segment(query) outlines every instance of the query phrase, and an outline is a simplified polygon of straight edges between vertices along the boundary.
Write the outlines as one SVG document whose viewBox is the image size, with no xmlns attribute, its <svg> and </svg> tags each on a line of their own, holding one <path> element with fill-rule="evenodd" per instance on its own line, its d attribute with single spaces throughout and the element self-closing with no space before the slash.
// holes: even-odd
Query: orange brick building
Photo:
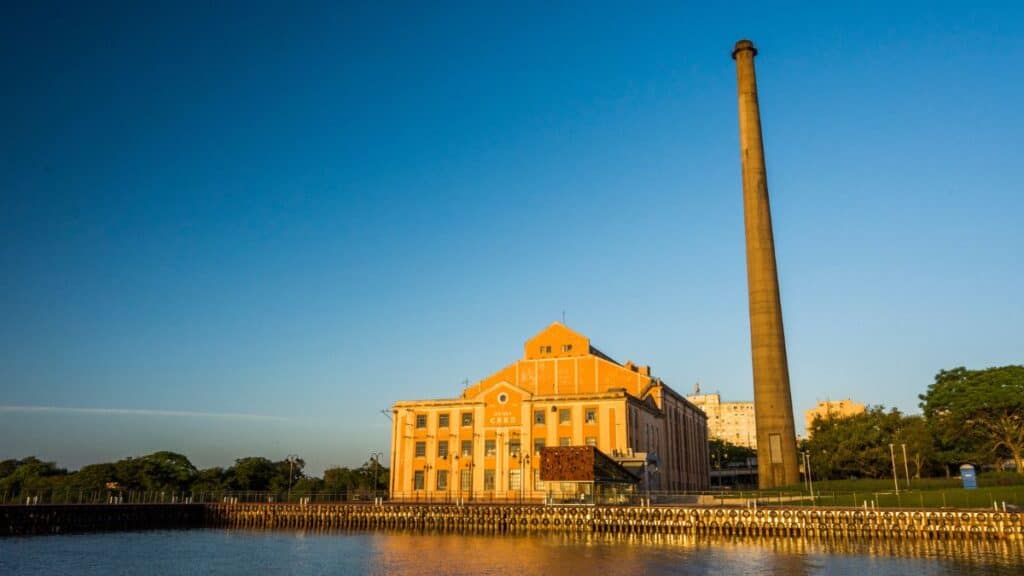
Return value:
<svg viewBox="0 0 1024 576">
<path fill-rule="evenodd" d="M 393 498 L 435 498 L 538 499 L 579 487 L 540 481 L 539 452 L 545 446 L 594 446 L 639 476 L 643 488 L 654 490 L 695 490 L 709 487 L 707 423 L 704 413 L 650 373 L 650 367 L 619 363 L 592 346 L 586 337 L 556 322 L 526 342 L 524 357 L 467 389 L 456 399 L 395 402 L 393 409 L 390 491 Z"/>
</svg>

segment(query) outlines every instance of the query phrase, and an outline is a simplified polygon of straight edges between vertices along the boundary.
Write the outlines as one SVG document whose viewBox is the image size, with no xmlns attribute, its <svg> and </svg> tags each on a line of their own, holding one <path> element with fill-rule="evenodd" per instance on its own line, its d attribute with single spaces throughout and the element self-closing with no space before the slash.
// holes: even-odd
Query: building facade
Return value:
<svg viewBox="0 0 1024 576">
<path fill-rule="evenodd" d="M 756 450 L 757 446 L 755 411 L 753 402 L 722 402 L 719 393 L 711 394 L 696 394 L 685 396 L 689 401 L 701 409 L 707 415 L 708 423 L 708 432 L 710 437 L 728 442 L 734 445 L 741 446 Z"/>
<path fill-rule="evenodd" d="M 593 446 L 640 477 L 643 488 L 653 490 L 692 490 L 708 488 L 709 478 L 706 416 L 695 406 L 651 374 L 650 368 L 627 362 L 622 365 L 589 344 L 588 338 L 556 322 L 526 342 L 523 358 L 464 390 L 460 398 L 396 402 L 392 409 L 391 477 L 390 491 L 393 498 L 541 499 L 563 488 L 541 480 L 539 453 L 545 446 Z"/>
<path fill-rule="evenodd" d="M 843 418 L 857 415 L 865 412 L 865 405 L 847 398 L 842 400 L 832 401 L 833 400 L 819 401 L 815 407 L 804 412 L 807 437 L 810 438 L 812 434 L 812 427 L 813 423 L 816 418 L 826 419 L 831 418 Z"/>
</svg>

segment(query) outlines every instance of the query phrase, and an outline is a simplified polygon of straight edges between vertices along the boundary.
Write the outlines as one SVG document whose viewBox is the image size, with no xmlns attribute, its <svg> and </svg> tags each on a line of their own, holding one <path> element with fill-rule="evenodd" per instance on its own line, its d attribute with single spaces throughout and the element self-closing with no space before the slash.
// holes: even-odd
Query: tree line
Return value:
<svg viewBox="0 0 1024 576">
<path fill-rule="evenodd" d="M 166 450 L 139 457 L 130 457 L 111 463 L 92 464 L 71 472 L 33 456 L 25 458 L 0 461 L 0 494 L 7 500 L 36 495 L 73 500 L 81 494 L 123 495 L 132 493 L 190 495 L 211 495 L 253 492 L 267 493 L 278 498 L 330 495 L 343 498 L 355 494 L 369 494 L 387 489 L 389 469 L 372 459 L 357 468 L 333 467 L 324 471 L 323 477 L 306 475 L 304 459 L 288 458 L 276 461 L 261 457 L 239 458 L 228 468 L 218 467 L 198 469 L 183 455 Z"/>
<path fill-rule="evenodd" d="M 897 410 L 876 406 L 857 416 L 820 418 L 813 422 L 808 439 L 801 442 L 800 449 L 809 453 L 813 477 L 825 479 L 842 479 L 854 477 L 878 478 L 892 476 L 894 455 L 900 477 L 908 471 L 915 478 L 956 474 L 961 464 L 971 464 L 979 468 L 1003 469 L 1005 462 L 1014 462 L 1016 473 L 1024 475 L 1024 367 L 1015 365 L 971 371 L 962 367 L 940 371 L 924 393 L 919 395 L 922 415 L 905 415 Z M 906 468 L 904 468 L 904 446 L 906 453 Z"/>
</svg>

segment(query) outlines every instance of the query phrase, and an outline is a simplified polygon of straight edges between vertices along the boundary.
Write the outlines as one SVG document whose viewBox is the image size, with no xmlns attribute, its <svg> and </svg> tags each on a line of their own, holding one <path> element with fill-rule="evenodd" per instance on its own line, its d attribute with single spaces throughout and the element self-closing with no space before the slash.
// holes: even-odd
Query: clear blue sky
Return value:
<svg viewBox="0 0 1024 576">
<path fill-rule="evenodd" d="M 846 397 L 916 412 L 918 395 L 941 368 L 1021 363 L 1024 350 L 1024 202 L 1020 135 L 1024 133 L 1024 10 L 1019 3 L 877 3 L 599 5 L 419 3 L 385 5 L 81 3 L 43 4 L 9 5 L 0 24 L 0 270 L 0 458 L 38 455 L 69 467 L 164 449 L 182 451 L 200 466 L 227 465 L 237 456 L 303 454 L 313 472 L 334 464 L 358 465 L 389 444 L 389 422 L 378 412 L 396 400 L 456 396 L 466 378 L 477 381 L 519 357 L 523 341 L 561 316 L 614 358 L 642 363 L 682 392 L 697 382 L 731 400 L 751 399 L 751 388 L 733 42 L 751 37 L 760 49 L 757 64 L 794 400 L 798 421 L 815 400 Z"/>
</svg>

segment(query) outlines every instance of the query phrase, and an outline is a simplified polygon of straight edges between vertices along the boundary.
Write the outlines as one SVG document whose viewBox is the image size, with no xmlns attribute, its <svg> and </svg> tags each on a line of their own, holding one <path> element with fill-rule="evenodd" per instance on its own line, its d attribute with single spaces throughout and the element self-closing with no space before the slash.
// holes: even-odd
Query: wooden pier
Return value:
<svg viewBox="0 0 1024 576">
<path fill-rule="evenodd" d="M 371 530 L 375 529 L 468 532 L 520 532 L 543 531 L 644 534 L 699 534 L 788 537 L 818 536 L 872 538 L 985 539 L 1024 539 L 1024 515 L 1017 513 L 966 511 L 780 508 L 762 509 L 710 507 L 619 507 L 483 505 L 393 505 L 369 506 L 324 504 L 310 506 L 246 504 L 214 504 L 207 507 L 205 525 L 238 528 L 273 528 L 319 530 L 346 529 Z"/>
</svg>

